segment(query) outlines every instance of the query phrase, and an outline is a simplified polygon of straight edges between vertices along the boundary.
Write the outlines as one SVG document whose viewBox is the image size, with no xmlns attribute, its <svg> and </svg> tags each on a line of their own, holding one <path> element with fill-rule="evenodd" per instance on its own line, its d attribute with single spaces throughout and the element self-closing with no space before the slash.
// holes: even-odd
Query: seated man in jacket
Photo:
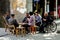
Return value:
<svg viewBox="0 0 60 40">
<path fill-rule="evenodd" d="M 28 23 L 28 22 L 27 18 L 31 17 L 29 15 L 29 13 L 26 13 L 26 15 L 23 20 L 22 22 L 24 23 Z M 21 26 L 25 27 L 26 33 L 29 33 L 28 27 L 31 27 L 27 24 L 25 24 Z"/>
<path fill-rule="evenodd" d="M 45 33 L 44 28 L 45 27 L 47 27 L 48 23 L 48 14 L 46 13 L 44 13 L 44 17 L 42 19 L 42 24 L 40 30 L 41 32 Z"/>
<path fill-rule="evenodd" d="M 15 18 L 15 15 L 13 14 L 11 14 L 11 18 L 8 19 L 8 23 L 11 25 L 14 25 L 15 26 L 15 30 L 16 28 L 16 27 L 20 26 L 19 25 Z"/>
</svg>

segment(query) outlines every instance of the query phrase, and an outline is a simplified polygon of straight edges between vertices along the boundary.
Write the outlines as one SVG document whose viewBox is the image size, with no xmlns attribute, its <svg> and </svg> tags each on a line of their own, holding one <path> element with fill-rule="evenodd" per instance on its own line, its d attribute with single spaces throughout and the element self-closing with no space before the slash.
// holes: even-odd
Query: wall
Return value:
<svg viewBox="0 0 60 40">
<path fill-rule="evenodd" d="M 10 7 L 11 13 L 15 14 L 15 18 L 16 18 L 18 22 L 22 22 L 23 18 L 25 17 L 25 13 L 23 14 L 22 14 L 16 10 L 13 10 L 13 4 L 12 6 L 13 0 L 10 0 Z M 32 10 L 32 0 L 26 0 L 26 6 L 27 12 L 33 11 Z"/>
<path fill-rule="evenodd" d="M 27 12 L 33 11 L 33 5 L 32 0 L 27 0 Z"/>
</svg>

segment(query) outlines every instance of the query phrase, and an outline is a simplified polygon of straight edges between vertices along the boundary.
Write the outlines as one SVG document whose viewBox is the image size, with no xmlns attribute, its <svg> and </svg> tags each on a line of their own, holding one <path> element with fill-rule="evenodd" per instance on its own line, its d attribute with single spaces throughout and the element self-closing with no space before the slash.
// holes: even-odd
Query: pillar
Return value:
<svg viewBox="0 0 60 40">
<path fill-rule="evenodd" d="M 58 5 L 57 2 L 58 4 L 57 0 L 56 0 L 56 15 L 55 13 L 57 19 L 58 14 L 58 10 L 57 9 L 58 8 L 57 5 Z"/>
<path fill-rule="evenodd" d="M 27 7 L 27 12 L 33 11 L 33 1 L 31 0 L 27 0 L 26 9 Z"/>
</svg>

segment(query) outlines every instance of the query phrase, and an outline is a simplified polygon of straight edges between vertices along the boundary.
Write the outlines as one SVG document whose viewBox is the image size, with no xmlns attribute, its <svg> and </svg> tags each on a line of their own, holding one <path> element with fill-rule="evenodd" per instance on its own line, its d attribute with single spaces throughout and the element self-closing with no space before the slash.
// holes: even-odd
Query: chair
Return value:
<svg viewBox="0 0 60 40">
<path fill-rule="evenodd" d="M 34 34 L 35 32 L 36 34 L 37 27 L 38 26 L 30 26 L 30 33 Z"/>
<path fill-rule="evenodd" d="M 7 30 L 7 28 L 10 32 L 10 28 L 13 28 L 13 30 L 11 30 L 14 35 L 15 26 L 14 28 L 14 25 L 9 25 L 6 20 L 4 16 L 3 15 L 4 23 L 3 23 L 5 26 L 5 33 Z"/>
</svg>

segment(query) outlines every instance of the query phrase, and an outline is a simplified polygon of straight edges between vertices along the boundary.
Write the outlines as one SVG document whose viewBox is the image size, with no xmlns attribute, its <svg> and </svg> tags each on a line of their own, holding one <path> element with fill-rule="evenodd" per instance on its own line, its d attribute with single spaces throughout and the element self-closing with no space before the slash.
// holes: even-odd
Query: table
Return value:
<svg viewBox="0 0 60 40">
<path fill-rule="evenodd" d="M 19 23 L 19 27 L 16 28 L 16 37 L 19 33 L 20 31 L 21 33 L 21 34 L 23 37 L 26 33 L 25 28 L 20 25 L 28 24 L 26 23 Z"/>
<path fill-rule="evenodd" d="M 22 25 L 27 24 L 29 23 L 19 23 L 19 25 Z"/>
</svg>

